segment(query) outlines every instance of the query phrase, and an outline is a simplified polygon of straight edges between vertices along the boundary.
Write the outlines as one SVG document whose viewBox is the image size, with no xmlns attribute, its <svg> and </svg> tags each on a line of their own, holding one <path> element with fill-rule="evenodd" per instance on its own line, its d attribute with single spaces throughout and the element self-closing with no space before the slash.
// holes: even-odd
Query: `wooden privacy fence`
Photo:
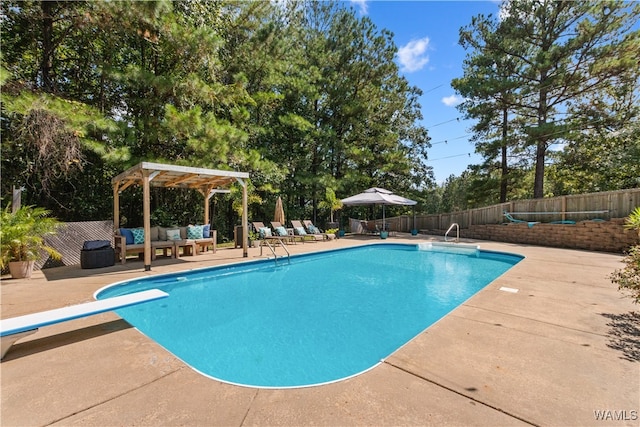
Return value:
<svg viewBox="0 0 640 427">
<path fill-rule="evenodd" d="M 415 215 L 415 226 L 413 226 L 413 217 L 408 215 L 386 219 L 387 223 L 391 224 L 393 229 L 398 231 L 409 232 L 412 226 L 419 230 L 445 230 L 453 223 L 458 223 L 461 228 L 468 228 L 472 225 L 500 224 L 509 222 L 504 215 L 505 211 L 510 213 L 516 219 L 546 223 L 554 221 L 570 220 L 578 222 L 583 220 L 623 218 L 629 215 L 635 207 L 640 206 L 640 188 L 587 194 L 562 196 L 540 199 L 518 200 L 485 207 L 450 213 L 430 215 Z"/>
</svg>

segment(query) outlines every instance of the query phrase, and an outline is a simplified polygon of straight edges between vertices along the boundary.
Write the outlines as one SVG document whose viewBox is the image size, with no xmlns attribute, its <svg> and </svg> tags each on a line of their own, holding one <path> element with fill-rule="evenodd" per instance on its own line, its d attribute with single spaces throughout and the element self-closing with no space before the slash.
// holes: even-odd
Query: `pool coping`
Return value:
<svg viewBox="0 0 640 427">
<path fill-rule="evenodd" d="M 638 309 L 613 286 L 606 276 L 620 265 L 621 255 L 469 240 L 484 249 L 524 254 L 522 261 L 370 371 L 354 378 L 318 387 L 282 390 L 258 389 L 229 385 L 202 377 L 111 313 L 48 327 L 15 346 L 1 365 L 2 425 L 146 425 L 169 424 L 198 425 L 520 425 L 637 425 L 640 396 L 637 349 L 633 349 L 633 337 L 623 335 L 630 313 Z M 134 262 L 90 272 L 66 267 L 48 272 L 37 272 L 31 281 L 2 280 L 2 318 L 88 301 L 95 289 L 128 277 L 243 260 L 236 249 L 222 249 L 213 254 L 195 256 L 179 262 L 159 260 L 148 274 L 142 271 L 142 264 Z M 375 242 L 372 238 L 352 237 L 335 241 L 294 245 L 291 249 L 296 253 Z M 433 236 L 397 236 L 391 242 L 439 241 Z M 519 289 L 517 293 L 501 292 L 500 287 Z M 598 410 L 604 421 L 595 418 Z"/>
</svg>

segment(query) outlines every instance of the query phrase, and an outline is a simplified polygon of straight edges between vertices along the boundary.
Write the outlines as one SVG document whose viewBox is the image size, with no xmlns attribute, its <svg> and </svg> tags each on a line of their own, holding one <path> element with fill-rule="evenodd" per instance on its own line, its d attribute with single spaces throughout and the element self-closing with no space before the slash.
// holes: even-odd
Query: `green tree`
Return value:
<svg viewBox="0 0 640 427">
<path fill-rule="evenodd" d="M 593 117 L 587 120 L 584 107 L 591 101 L 602 100 L 601 106 L 609 115 L 614 108 L 608 108 L 621 92 L 625 98 L 637 91 L 637 58 L 640 53 L 639 32 L 632 29 L 640 16 L 640 5 L 621 1 L 599 2 L 561 2 L 542 0 L 513 0 L 504 3 L 500 19 L 493 17 L 476 17 L 469 28 L 462 31 L 462 40 L 474 49 L 467 59 L 469 73 L 457 82 L 460 91 L 475 96 L 464 108 L 469 116 L 482 119 L 475 130 L 480 131 L 487 129 L 482 120 L 493 120 L 497 123 L 506 123 L 505 105 L 514 116 L 511 120 L 511 127 L 519 138 L 510 138 L 509 143 L 518 145 L 517 151 L 523 153 L 531 152 L 534 171 L 533 197 L 540 198 L 545 194 L 545 164 L 550 149 L 559 144 L 593 145 L 593 138 L 582 138 L 585 124 L 594 124 Z M 490 104 L 489 100 L 505 100 L 504 94 L 510 94 L 510 99 L 502 105 L 496 104 L 494 116 L 487 109 L 473 110 Z M 479 138 L 492 137 L 478 133 Z M 488 81 L 481 80 L 488 75 Z M 501 112 L 502 120 L 497 119 Z"/>
<path fill-rule="evenodd" d="M 519 82 L 515 73 L 519 63 L 518 57 L 504 54 L 502 45 L 507 43 L 504 36 L 506 22 L 497 22 L 489 17 L 480 15 L 473 18 L 470 25 L 460 30 L 460 44 L 470 52 L 463 63 L 464 77 L 452 80 L 452 85 L 466 100 L 457 107 L 469 119 L 476 119 L 476 124 L 471 128 L 474 134 L 472 140 L 476 142 L 476 150 L 484 155 L 486 159 L 481 169 L 487 172 L 487 181 L 499 188 L 499 203 L 507 201 L 509 181 L 509 171 L 508 152 L 517 144 L 511 120 L 516 112 Z M 494 171 L 499 171 L 496 183 Z"/>
</svg>

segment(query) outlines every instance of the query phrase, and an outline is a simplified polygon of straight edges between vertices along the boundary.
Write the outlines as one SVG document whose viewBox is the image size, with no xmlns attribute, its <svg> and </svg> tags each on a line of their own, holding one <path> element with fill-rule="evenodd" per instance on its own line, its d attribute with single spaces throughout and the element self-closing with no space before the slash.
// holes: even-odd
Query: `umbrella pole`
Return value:
<svg viewBox="0 0 640 427">
<path fill-rule="evenodd" d="M 385 221 L 386 223 L 385 216 L 385 206 L 383 203 L 383 218 L 382 227 L 382 231 L 386 231 L 386 226 Z"/>
</svg>

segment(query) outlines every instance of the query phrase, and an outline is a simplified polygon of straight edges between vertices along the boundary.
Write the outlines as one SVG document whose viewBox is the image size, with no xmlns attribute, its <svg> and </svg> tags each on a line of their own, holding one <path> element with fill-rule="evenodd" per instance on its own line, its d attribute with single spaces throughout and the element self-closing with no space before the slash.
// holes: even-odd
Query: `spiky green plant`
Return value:
<svg viewBox="0 0 640 427">
<path fill-rule="evenodd" d="M 50 211 L 40 207 L 28 206 L 21 207 L 14 214 L 8 205 L 1 213 L 0 230 L 0 266 L 3 270 L 11 261 L 28 261 L 37 260 L 40 256 L 41 251 L 45 251 L 54 259 L 61 259 L 62 255 L 52 247 L 45 244 L 44 236 L 55 234 L 57 229 L 61 224 L 57 219 L 49 217 Z"/>
<path fill-rule="evenodd" d="M 627 229 L 629 229 L 636 230 L 638 233 L 638 237 L 640 237 L 640 207 L 636 207 L 625 220 L 625 225 L 623 226 Z"/>
</svg>

